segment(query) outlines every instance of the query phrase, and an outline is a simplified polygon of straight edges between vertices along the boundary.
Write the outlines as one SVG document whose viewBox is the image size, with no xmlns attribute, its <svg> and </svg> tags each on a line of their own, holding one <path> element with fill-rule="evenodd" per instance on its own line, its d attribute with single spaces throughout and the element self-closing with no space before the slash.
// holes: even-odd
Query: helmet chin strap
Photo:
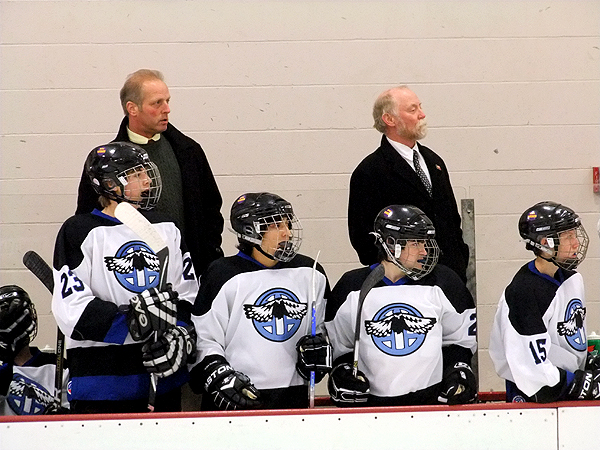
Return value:
<svg viewBox="0 0 600 450">
<path fill-rule="evenodd" d="M 371 232 L 370 234 L 374 235 L 376 239 L 380 244 L 385 252 L 389 261 L 393 263 L 397 267 L 410 278 L 415 280 L 419 278 L 413 278 L 418 275 L 413 271 L 403 266 L 391 253 L 391 252 L 379 233 Z M 394 250 L 397 252 L 397 248 Z"/>
<path fill-rule="evenodd" d="M 269 259 L 275 261 L 277 261 L 277 259 L 272 255 L 264 251 L 260 245 L 256 244 L 253 246 L 263 255 Z"/>
</svg>

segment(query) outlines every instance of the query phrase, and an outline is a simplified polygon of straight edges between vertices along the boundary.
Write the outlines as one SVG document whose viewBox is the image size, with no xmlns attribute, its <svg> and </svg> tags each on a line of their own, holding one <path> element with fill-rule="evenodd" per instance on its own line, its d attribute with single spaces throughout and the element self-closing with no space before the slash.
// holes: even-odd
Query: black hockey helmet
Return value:
<svg viewBox="0 0 600 450">
<path fill-rule="evenodd" d="M 435 229 L 432 222 L 419 208 L 409 205 L 391 205 L 381 210 L 374 221 L 374 234 L 376 238 L 376 243 L 381 247 L 388 259 L 414 280 L 418 280 L 431 272 L 437 263 L 439 256 L 439 248 L 435 239 Z M 424 243 L 427 256 L 420 260 L 418 266 L 409 268 L 400 261 L 401 250 L 406 246 L 408 241 L 415 241 Z"/>
<path fill-rule="evenodd" d="M 292 204 L 275 194 L 264 192 L 258 193 L 246 193 L 237 198 L 232 205 L 230 217 L 232 230 L 237 236 L 240 243 L 247 242 L 251 244 L 268 257 L 275 260 L 286 262 L 291 260 L 299 250 L 302 239 L 302 228 L 293 211 Z M 269 226 L 273 224 L 280 224 L 286 222 L 290 232 L 288 240 L 280 242 L 273 254 L 262 248 L 263 237 Z"/>
<path fill-rule="evenodd" d="M 162 188 L 162 183 L 158 167 L 151 162 L 145 150 L 138 145 L 128 142 L 114 142 L 94 148 L 87 157 L 85 165 L 85 170 L 95 191 L 100 195 L 107 197 L 118 202 L 124 201 L 138 205 L 142 209 L 150 209 L 155 206 L 159 199 Z M 139 199 L 125 197 L 125 186 L 130 183 L 128 178 L 144 173 L 148 177 L 143 181 L 137 181 L 148 183 L 148 189 L 143 192 Z"/>
<path fill-rule="evenodd" d="M 11 349 L 0 346 L 0 359 L 4 360 L 8 355 L 13 356 L 12 353 L 17 352 L 31 342 L 37 334 L 38 326 L 36 309 L 27 292 L 17 285 L 5 285 L 0 288 L 0 328 L 8 333 L 17 332 L 22 334 L 12 337 L 15 339 L 11 344 L 15 347 Z M 17 322 L 21 326 L 14 327 Z"/>
<path fill-rule="evenodd" d="M 536 204 L 524 211 L 520 217 L 518 225 L 520 235 L 526 244 L 526 248 L 533 251 L 537 255 L 552 262 L 561 268 L 569 270 L 574 269 L 585 259 L 589 242 L 588 236 L 579 217 L 572 209 L 558 203 L 550 201 L 544 201 Z M 575 230 L 579 245 L 576 253 L 569 258 L 560 260 L 556 258 L 560 241 L 560 234 L 570 230 Z M 545 238 L 546 244 L 541 243 Z"/>
</svg>

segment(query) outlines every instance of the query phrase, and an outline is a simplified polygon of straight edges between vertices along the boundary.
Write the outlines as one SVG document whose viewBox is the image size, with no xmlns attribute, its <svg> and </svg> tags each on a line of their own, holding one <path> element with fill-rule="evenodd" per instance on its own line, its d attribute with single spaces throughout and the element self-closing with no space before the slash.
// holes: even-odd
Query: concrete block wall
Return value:
<svg viewBox="0 0 600 450">
<path fill-rule="evenodd" d="M 519 241 L 515 223 L 522 210 L 541 199 L 563 202 L 580 212 L 591 238 L 588 260 L 580 267 L 586 281 L 589 327 L 600 332 L 600 245 L 595 229 L 599 214 L 600 197 L 592 192 L 590 167 L 600 165 L 600 3 L 594 0 L 502 1 L 241 1 L 0 1 L 0 284 L 17 283 L 28 289 L 39 306 L 40 332 L 36 344 L 54 346 L 55 324 L 50 311 L 50 295 L 21 265 L 22 254 L 33 248 L 51 262 L 55 236 L 62 222 L 73 213 L 83 160 L 91 148 L 113 139 L 122 116 L 117 94 L 127 74 L 145 66 L 164 72 L 172 97 L 171 123 L 203 144 L 224 199 L 223 215 L 227 218 L 230 205 L 242 191 L 273 190 L 292 202 L 305 228 L 302 252 L 315 256 L 318 250 L 332 285 L 358 261 L 347 237 L 346 215 L 349 175 L 361 159 L 377 147 L 380 137 L 371 127 L 371 105 L 382 89 L 406 83 L 421 97 L 431 130 L 423 142 L 445 158 L 458 199 L 475 199 L 481 389 L 503 389 L 487 355 L 490 325 L 501 291 L 530 255 Z M 227 255 L 234 252 L 234 237 L 225 230 L 223 247 Z"/>
</svg>

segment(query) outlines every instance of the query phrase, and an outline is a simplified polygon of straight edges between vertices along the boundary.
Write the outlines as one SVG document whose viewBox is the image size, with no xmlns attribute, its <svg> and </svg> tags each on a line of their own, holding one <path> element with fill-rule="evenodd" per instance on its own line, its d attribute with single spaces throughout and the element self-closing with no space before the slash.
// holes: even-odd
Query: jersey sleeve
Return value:
<svg viewBox="0 0 600 450">
<path fill-rule="evenodd" d="M 356 271 L 352 271 L 345 274 L 338 282 L 331 292 L 331 296 L 327 303 L 325 324 L 333 351 L 333 356 L 334 364 L 338 364 L 335 361 L 353 351 L 355 338 L 354 332 L 355 328 L 356 314 L 360 284 L 356 280 Z"/>
<path fill-rule="evenodd" d="M 508 306 L 505 290 L 499 304 L 492 332 L 490 346 L 490 353 L 499 375 L 514 382 L 524 394 L 531 397 L 546 387 L 555 387 L 561 380 L 560 370 L 549 360 L 548 355 L 553 351 L 561 351 L 560 347 L 552 345 L 550 336 L 543 320 L 543 314 L 533 302 L 520 302 L 515 298 L 515 303 L 510 298 L 516 293 L 508 292 L 509 302 L 514 305 Z M 521 315 L 519 324 L 510 318 L 515 315 Z M 510 309 L 525 309 L 519 313 Z M 528 331 L 521 326 L 527 327 Z"/>
<path fill-rule="evenodd" d="M 123 343 L 128 334 L 128 330 L 124 314 L 120 313 L 116 304 L 96 297 L 90 287 L 92 273 L 91 266 L 91 255 L 86 255 L 82 247 L 82 240 L 78 234 L 76 221 L 69 220 L 65 223 L 59 232 L 55 245 L 53 274 L 54 284 L 52 303 L 52 310 L 58 325 L 65 335 L 74 340 L 85 340 L 109 343 Z"/>
</svg>

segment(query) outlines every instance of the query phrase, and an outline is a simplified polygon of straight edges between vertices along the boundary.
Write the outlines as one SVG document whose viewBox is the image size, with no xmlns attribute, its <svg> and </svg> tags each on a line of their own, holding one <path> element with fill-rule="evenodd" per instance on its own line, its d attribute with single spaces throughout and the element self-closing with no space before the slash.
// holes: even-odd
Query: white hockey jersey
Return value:
<svg viewBox="0 0 600 450">
<path fill-rule="evenodd" d="M 417 281 L 405 277 L 394 283 L 385 278 L 374 287 L 366 297 L 361 311 L 359 357 L 358 366 L 370 382 L 371 395 L 377 397 L 398 397 L 421 391 L 441 382 L 444 366 L 454 362 L 443 360 L 443 347 L 457 346 L 463 348 L 462 355 L 467 354 L 468 364 L 476 348 L 476 315 L 472 297 L 457 275 L 447 267 L 438 264 L 429 275 Z M 374 266 L 348 271 L 338 282 L 334 288 L 327 306 L 326 327 L 334 352 L 334 360 L 348 355 L 354 350 L 355 330 L 359 292 L 362 284 Z M 422 398 L 422 403 L 429 403 L 429 399 Z M 412 398 L 419 403 L 418 394 Z"/>
<path fill-rule="evenodd" d="M 0 365 L 0 378 L 4 380 L 5 376 L 11 379 L 6 396 L 0 395 L 0 415 L 37 415 L 46 414 L 54 401 L 56 362 L 56 355 L 42 352 L 37 347 L 31 347 L 32 357 L 22 366 L 15 366 L 7 364 Z M 62 407 L 68 409 L 69 405 L 67 397 L 68 368 L 63 371 Z"/>
<path fill-rule="evenodd" d="M 192 318 L 198 335 L 197 348 L 199 365 L 207 356 L 216 355 L 224 357 L 235 370 L 246 374 L 258 390 L 285 388 L 306 385 L 305 381 L 296 372 L 297 353 L 296 344 L 301 337 L 311 333 L 311 313 L 308 300 L 312 294 L 313 259 L 300 254 L 296 255 L 290 262 L 278 263 L 274 268 L 266 268 L 250 257 L 241 252 L 236 255 L 220 259 L 212 263 L 201 279 L 197 305 L 199 315 Z M 323 320 L 325 311 L 325 297 L 330 289 L 322 266 L 317 265 L 315 277 L 317 332 L 324 332 Z M 302 398 L 307 398 L 306 390 Z"/>
<path fill-rule="evenodd" d="M 558 269 L 554 278 L 539 272 L 532 261 L 520 269 L 504 291 L 499 302 L 490 337 L 489 353 L 499 376 L 516 384 L 519 390 L 530 397 L 546 386 L 556 386 L 560 380 L 559 368 L 569 372 L 584 369 L 587 353 L 585 294 L 582 276 L 576 272 Z"/>
<path fill-rule="evenodd" d="M 117 308 L 129 304 L 129 299 L 149 288 L 159 286 L 159 268 L 154 251 L 131 230 L 116 219 L 96 210 L 92 213 L 73 216 L 64 223 L 57 237 L 54 256 L 54 289 L 52 303 L 52 310 L 59 326 L 66 336 L 67 356 L 71 364 L 70 400 L 128 400 L 144 398 L 148 393 L 150 378 L 142 363 L 141 343 L 133 341 L 126 323 L 126 315 Z M 173 223 L 150 211 L 143 213 L 168 245 L 170 253 L 167 280 L 179 294 L 178 312 L 182 312 L 188 302 L 188 317 L 199 288 L 190 256 L 181 240 L 180 232 Z M 188 376 L 179 374 L 159 380 L 158 396 L 184 383 Z"/>
</svg>

